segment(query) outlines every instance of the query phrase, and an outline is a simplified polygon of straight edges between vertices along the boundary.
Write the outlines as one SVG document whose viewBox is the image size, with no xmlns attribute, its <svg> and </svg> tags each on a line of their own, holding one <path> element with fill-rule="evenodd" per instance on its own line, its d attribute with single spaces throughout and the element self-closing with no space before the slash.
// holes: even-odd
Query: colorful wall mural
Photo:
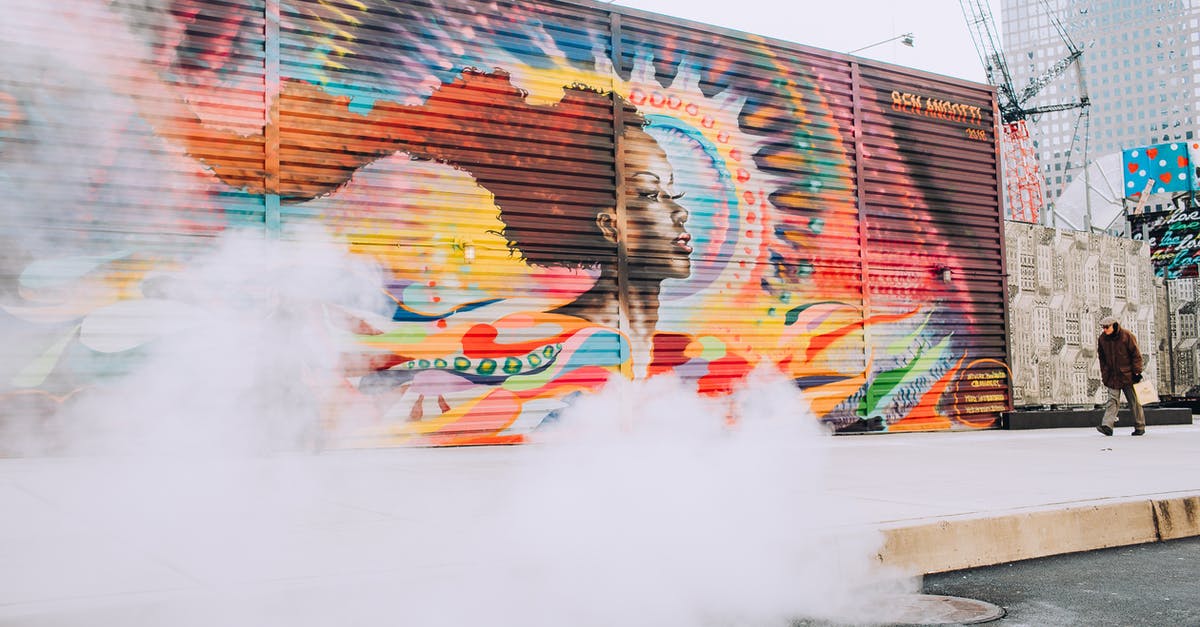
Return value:
<svg viewBox="0 0 1200 627">
<path fill-rule="evenodd" d="M 681 377 L 707 396 L 724 396 L 756 367 L 766 365 L 795 380 L 818 418 L 839 432 L 986 428 L 1010 405 L 1001 222 L 994 128 L 994 92 L 988 87 L 597 3 L 447 0 L 400 2 L 145 0 L 98 3 L 78 1 L 19 9 L 0 32 L 7 54 L 0 77 L 0 189 L 5 240 L 0 257 L 0 326 L 6 340 L 0 395 L 7 420 L 44 420 L 145 362 L 147 350 L 195 314 L 195 288 L 226 302 L 278 298 L 275 287 L 304 269 L 273 266 L 244 280 L 231 267 L 206 261 L 232 233 L 249 233 L 286 245 L 321 240 L 382 272 L 377 286 L 332 298 L 314 296 L 338 279 L 310 280 L 312 299 L 287 315 L 313 319 L 313 336 L 337 347 L 338 361 L 329 372 L 292 365 L 321 408 L 317 420 L 350 444 L 441 445 L 515 443 L 560 416 L 562 408 L 614 378 Z M 200 268 L 213 282 L 188 280 Z"/>
</svg>

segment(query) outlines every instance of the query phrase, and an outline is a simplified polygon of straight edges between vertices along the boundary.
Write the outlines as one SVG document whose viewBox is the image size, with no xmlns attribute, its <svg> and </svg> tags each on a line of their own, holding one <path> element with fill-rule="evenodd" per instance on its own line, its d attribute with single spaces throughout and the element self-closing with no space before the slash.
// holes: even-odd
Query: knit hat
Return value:
<svg viewBox="0 0 1200 627">
<path fill-rule="evenodd" d="M 1106 327 L 1112 325 L 1118 324 L 1118 320 L 1112 316 L 1106 316 L 1099 321 L 1099 325 L 1102 327 Z"/>
</svg>

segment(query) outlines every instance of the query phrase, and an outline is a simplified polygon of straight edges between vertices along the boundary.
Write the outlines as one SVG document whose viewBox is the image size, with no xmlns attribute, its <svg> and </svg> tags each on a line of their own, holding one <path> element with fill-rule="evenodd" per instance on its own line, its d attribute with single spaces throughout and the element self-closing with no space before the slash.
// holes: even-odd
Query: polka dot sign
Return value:
<svg viewBox="0 0 1200 627">
<path fill-rule="evenodd" d="M 1191 190 L 1191 182 L 1188 144 L 1180 142 L 1135 148 L 1123 151 L 1125 197 L 1135 197 L 1148 190 L 1152 193 L 1185 192 Z"/>
</svg>

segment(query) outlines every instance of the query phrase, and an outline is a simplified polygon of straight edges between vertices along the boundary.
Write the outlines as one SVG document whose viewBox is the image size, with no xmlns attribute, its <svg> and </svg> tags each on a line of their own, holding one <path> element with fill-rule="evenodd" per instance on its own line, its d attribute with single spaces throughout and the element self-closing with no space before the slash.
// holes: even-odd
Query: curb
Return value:
<svg viewBox="0 0 1200 627">
<path fill-rule="evenodd" d="M 946 519 L 915 525 L 880 527 L 885 542 L 877 557 L 881 565 L 919 574 L 929 574 L 991 565 L 1061 554 L 1200 536 L 1200 493 L 1178 496 L 1107 501 L 1049 509 L 1018 512 L 983 518 Z"/>
</svg>

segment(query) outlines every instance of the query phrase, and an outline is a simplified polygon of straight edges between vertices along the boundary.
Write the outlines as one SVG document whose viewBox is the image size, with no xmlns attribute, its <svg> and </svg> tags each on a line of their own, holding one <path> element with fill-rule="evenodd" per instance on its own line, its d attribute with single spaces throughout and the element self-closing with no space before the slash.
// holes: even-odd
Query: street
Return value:
<svg viewBox="0 0 1200 627">
<path fill-rule="evenodd" d="M 1200 626 L 1200 537 L 1180 540 L 1124 547 L 1030 560 L 975 569 L 926 576 L 922 592 L 976 599 L 999 605 L 1007 611 L 1006 617 L 988 624 L 1007 627 L 1084 625 L 1093 626 Z"/>
</svg>

